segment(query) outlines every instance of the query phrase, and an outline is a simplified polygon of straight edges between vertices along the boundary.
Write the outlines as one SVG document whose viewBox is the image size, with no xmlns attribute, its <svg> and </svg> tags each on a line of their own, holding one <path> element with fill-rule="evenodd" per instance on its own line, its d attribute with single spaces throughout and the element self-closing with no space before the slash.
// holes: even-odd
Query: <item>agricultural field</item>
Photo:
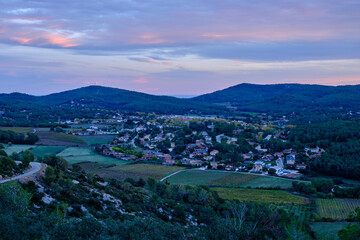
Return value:
<svg viewBox="0 0 360 240">
<path fill-rule="evenodd" d="M 10 146 L 5 144 L 5 146 L 4 144 L 5 148 L 4 151 L 9 155 L 13 153 L 13 152 L 20 153 L 20 152 L 28 150 L 28 149 L 36 147 L 35 145 L 18 145 L 13 144 Z"/>
<path fill-rule="evenodd" d="M 105 144 L 112 141 L 117 135 L 95 135 L 93 136 L 77 136 L 77 137 L 85 142 L 89 145 L 100 144 Z"/>
<path fill-rule="evenodd" d="M 96 153 L 89 147 L 68 147 L 57 155 L 62 157 L 67 160 L 69 164 L 73 164 L 83 162 L 96 162 L 104 164 L 113 164 L 120 165 L 129 163 L 130 162 L 120 160 L 113 158 L 100 155 Z"/>
<path fill-rule="evenodd" d="M 346 227 L 346 226 L 351 223 L 345 222 L 314 222 L 311 226 L 313 231 L 315 232 L 317 239 L 328 239 L 335 240 L 339 239 L 338 236 L 338 232 Z"/>
<path fill-rule="evenodd" d="M 272 210 L 282 209 L 286 211 L 287 212 L 294 214 L 295 217 L 302 220 L 303 221 L 308 221 L 311 219 L 313 212 L 312 207 L 308 205 L 301 205 L 283 204 L 271 204 L 269 205 Z"/>
<path fill-rule="evenodd" d="M 47 145 L 66 146 L 87 146 L 86 142 L 74 136 L 62 133 L 53 132 L 47 131 L 37 131 L 36 133 L 38 136 L 40 140 L 35 144 L 40 145 Z"/>
<path fill-rule="evenodd" d="M 26 133 L 31 132 L 34 130 L 30 127 L 0 127 L 0 130 L 7 131 L 9 130 L 12 131 L 16 133 Z"/>
<path fill-rule="evenodd" d="M 264 176 L 259 176 L 259 177 L 252 180 L 248 182 L 241 185 L 241 187 L 261 188 L 278 187 L 279 187 L 282 189 L 287 189 L 292 188 L 292 183 L 294 180 L 276 177 Z"/>
<path fill-rule="evenodd" d="M 152 178 L 158 180 L 174 172 L 185 169 L 181 167 L 167 166 L 147 164 L 130 164 L 118 166 L 111 166 L 99 165 L 84 163 L 79 165 L 86 171 L 88 171 L 98 175 L 104 178 L 112 178 L 120 180 L 124 180 L 127 178 L 132 178 L 137 180 L 141 178 L 145 179 Z"/>
<path fill-rule="evenodd" d="M 64 150 L 67 147 L 61 146 L 48 146 L 28 145 L 14 145 L 14 144 L 11 146 L 5 145 L 5 152 L 9 155 L 13 153 L 14 152 L 19 153 L 27 150 L 31 150 L 34 153 L 35 157 L 35 158 L 39 156 L 44 156 L 47 154 L 56 154 Z"/>
<path fill-rule="evenodd" d="M 317 207 L 317 211 L 318 213 L 321 218 L 328 218 L 336 220 L 342 220 L 346 219 L 349 215 L 356 207 L 360 207 L 360 199 L 317 199 L 316 202 Z"/>
<path fill-rule="evenodd" d="M 40 156 L 44 156 L 48 154 L 55 154 L 59 153 L 65 149 L 67 147 L 63 146 L 35 146 L 35 147 L 31 149 L 35 156 L 36 157 Z"/>
<path fill-rule="evenodd" d="M 307 199 L 303 197 L 297 196 L 284 191 L 278 190 L 249 189 L 229 188 L 210 188 L 213 190 L 217 191 L 220 197 L 229 200 L 238 200 L 241 202 L 259 202 L 266 203 L 289 204 L 294 204 L 299 205 L 307 203 Z"/>
<path fill-rule="evenodd" d="M 292 187 L 292 180 L 288 179 L 273 177 L 263 176 L 252 174 L 238 173 L 234 172 L 216 171 L 192 170 L 181 172 L 169 178 L 168 182 L 176 184 L 200 185 L 204 185 L 224 187 L 243 187 L 260 188 L 279 187 L 283 189 L 287 189 Z"/>
</svg>

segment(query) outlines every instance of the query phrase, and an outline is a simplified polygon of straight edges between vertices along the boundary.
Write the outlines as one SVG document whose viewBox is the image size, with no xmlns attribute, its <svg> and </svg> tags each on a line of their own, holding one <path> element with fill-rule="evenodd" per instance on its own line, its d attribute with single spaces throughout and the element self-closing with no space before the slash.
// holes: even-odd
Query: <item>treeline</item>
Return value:
<svg viewBox="0 0 360 240">
<path fill-rule="evenodd" d="M 37 135 L 33 133 L 28 133 L 24 134 L 20 133 L 16 133 L 12 131 L 9 130 L 7 131 L 0 130 L 0 143 L 7 143 L 22 144 L 26 144 L 31 145 L 37 142 L 39 139 Z"/>
<path fill-rule="evenodd" d="M 325 153 L 319 158 L 309 161 L 309 163 L 312 169 L 318 172 L 330 175 L 349 177 L 356 179 L 360 179 L 360 131 L 359 133 L 360 126 L 360 122 L 356 121 L 335 121 L 319 124 L 311 124 L 302 126 L 298 126 L 290 130 L 289 139 L 292 142 L 297 145 L 312 147 L 318 146 L 325 149 Z"/>
<path fill-rule="evenodd" d="M 292 185 L 295 191 L 316 197 L 321 198 L 331 198 L 335 197 L 344 198 L 360 198 L 360 186 L 349 187 L 343 188 L 339 186 L 344 183 L 341 178 L 337 178 L 333 180 L 325 179 L 320 179 L 312 180 L 311 183 L 298 182 L 296 181 L 292 182 Z"/>
</svg>

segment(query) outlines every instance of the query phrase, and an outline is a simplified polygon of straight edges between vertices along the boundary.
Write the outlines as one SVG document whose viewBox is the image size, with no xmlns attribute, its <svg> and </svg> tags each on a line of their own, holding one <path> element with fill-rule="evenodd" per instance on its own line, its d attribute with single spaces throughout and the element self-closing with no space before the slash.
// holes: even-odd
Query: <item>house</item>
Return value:
<svg viewBox="0 0 360 240">
<path fill-rule="evenodd" d="M 217 169 L 218 165 L 215 161 L 211 163 L 212 170 L 213 169 Z"/>
<path fill-rule="evenodd" d="M 246 154 L 242 154 L 243 159 L 245 160 L 252 159 L 254 156 L 253 152 L 251 151 Z"/>
<path fill-rule="evenodd" d="M 305 170 L 307 166 L 307 165 L 303 163 L 298 163 L 300 164 L 296 164 L 295 167 L 296 169 L 301 170 Z"/>
<path fill-rule="evenodd" d="M 214 156 L 204 156 L 203 159 L 207 161 L 212 161 L 214 158 Z"/>
<path fill-rule="evenodd" d="M 281 152 L 276 152 L 275 154 L 274 152 L 274 157 L 279 158 L 284 156 L 285 155 Z"/>
<path fill-rule="evenodd" d="M 263 169 L 264 163 L 262 161 L 259 161 L 255 162 L 252 170 L 251 171 L 251 172 L 260 173 L 264 170 Z"/>
<path fill-rule="evenodd" d="M 189 163 L 194 166 L 201 166 L 203 163 L 203 161 L 201 160 L 190 160 Z"/>
<path fill-rule="evenodd" d="M 226 165 L 225 168 L 226 171 L 233 171 L 234 169 L 233 165 Z"/>
<path fill-rule="evenodd" d="M 255 149 L 261 153 L 265 153 L 269 150 L 267 149 L 262 149 L 260 145 L 258 145 Z"/>
<path fill-rule="evenodd" d="M 210 153 L 211 156 L 214 156 L 218 154 L 219 152 L 219 151 L 215 149 L 216 150 L 212 150 Z"/>
<path fill-rule="evenodd" d="M 212 140 L 211 136 L 205 136 L 205 143 L 207 144 L 211 144 L 212 142 Z"/>
<path fill-rule="evenodd" d="M 269 141 L 272 137 L 272 135 L 268 135 L 263 139 Z"/>
<path fill-rule="evenodd" d="M 295 163 L 295 157 L 296 159 L 295 155 L 291 154 L 290 154 L 286 156 L 286 161 L 287 165 L 294 165 Z"/>
</svg>

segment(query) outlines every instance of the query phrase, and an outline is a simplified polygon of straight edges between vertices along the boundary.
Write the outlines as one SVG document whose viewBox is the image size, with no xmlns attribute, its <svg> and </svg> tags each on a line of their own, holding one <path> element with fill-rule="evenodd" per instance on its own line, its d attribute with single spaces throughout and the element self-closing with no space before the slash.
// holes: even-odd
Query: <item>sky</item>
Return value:
<svg viewBox="0 0 360 240">
<path fill-rule="evenodd" d="M 198 95 L 226 88 L 241 83 L 265 84 L 290 83 L 337 85 L 360 84 L 360 0 L 354 0 L 180 0 L 60 0 L 0 0 L 0 93 L 21 92 L 37 95 L 42 95 L 92 85 L 99 85 L 113 87 L 159 95 Z"/>
</svg>

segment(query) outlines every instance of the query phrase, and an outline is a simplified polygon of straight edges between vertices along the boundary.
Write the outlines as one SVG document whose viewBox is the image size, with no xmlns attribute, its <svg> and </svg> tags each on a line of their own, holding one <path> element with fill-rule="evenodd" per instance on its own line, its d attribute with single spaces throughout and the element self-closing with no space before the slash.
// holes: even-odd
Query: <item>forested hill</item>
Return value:
<svg viewBox="0 0 360 240">
<path fill-rule="evenodd" d="M 330 108 L 334 109 L 359 110 L 360 98 L 360 85 L 346 86 L 330 86 L 314 85 L 292 84 L 257 85 L 244 83 L 226 89 L 203 95 L 193 98 L 193 100 L 205 103 L 213 103 L 230 105 L 238 109 L 259 112 L 284 112 L 314 109 L 319 109 Z"/>
<path fill-rule="evenodd" d="M 193 113 L 212 114 L 220 114 L 229 111 L 223 107 L 191 100 L 165 96 L 157 96 L 138 92 L 99 86 L 89 86 L 73 90 L 38 97 L 19 93 L 5 94 L 0 94 L 0 104 L 10 104 L 14 107 L 19 106 L 26 108 L 27 106 L 36 107 L 51 107 L 56 106 L 63 107 L 67 107 L 100 108 L 115 110 L 135 111 L 144 112 L 154 112 L 164 114 L 174 113 L 179 114 Z"/>
</svg>

